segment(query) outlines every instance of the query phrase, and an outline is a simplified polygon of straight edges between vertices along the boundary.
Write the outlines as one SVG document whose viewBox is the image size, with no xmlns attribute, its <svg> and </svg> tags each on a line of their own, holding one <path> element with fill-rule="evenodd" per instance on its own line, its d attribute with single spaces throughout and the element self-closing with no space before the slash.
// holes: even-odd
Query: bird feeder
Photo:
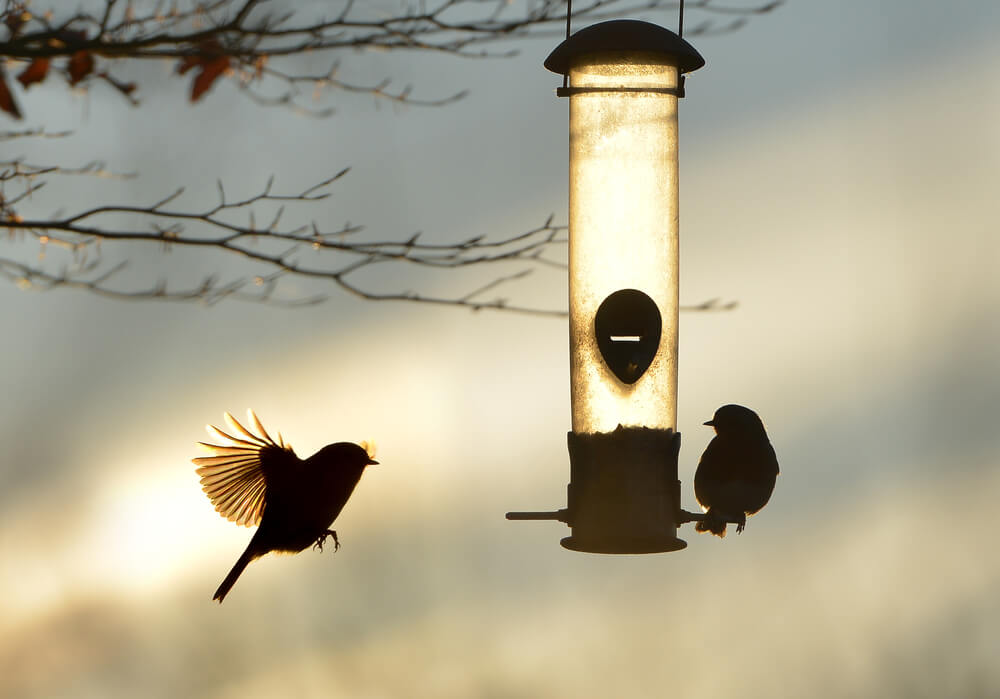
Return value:
<svg viewBox="0 0 1000 699">
<path fill-rule="evenodd" d="M 508 512 L 509 519 L 557 519 L 570 525 L 573 534 L 560 542 L 568 549 L 601 553 L 647 553 L 673 551 L 687 545 L 676 536 L 680 507 L 680 484 L 676 476 L 680 437 L 676 430 L 678 319 L 678 99 L 683 96 L 683 74 L 703 66 L 705 61 L 691 45 L 675 33 L 652 23 L 617 19 L 590 26 L 565 39 L 544 61 L 545 68 L 568 77 L 556 94 L 569 100 L 569 313 L 572 430 L 568 435 L 571 470 L 567 508 L 554 512 Z"/>
</svg>

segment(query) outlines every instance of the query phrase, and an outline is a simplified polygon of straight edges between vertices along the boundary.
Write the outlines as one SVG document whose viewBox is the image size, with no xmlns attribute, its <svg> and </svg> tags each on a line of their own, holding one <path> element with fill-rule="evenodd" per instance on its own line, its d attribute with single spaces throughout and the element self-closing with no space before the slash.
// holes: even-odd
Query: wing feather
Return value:
<svg viewBox="0 0 1000 699">
<path fill-rule="evenodd" d="M 203 449 L 217 455 L 239 456 L 254 453 L 260 448 L 256 446 L 252 447 L 240 446 L 223 446 L 213 445 L 202 442 L 197 442 Z"/>
<path fill-rule="evenodd" d="M 200 467 L 227 465 L 233 465 L 242 463 L 253 460 L 253 457 L 216 456 L 218 457 L 196 457 L 191 461 Z"/>
<path fill-rule="evenodd" d="M 258 448 L 262 445 L 260 443 L 248 441 L 234 437 L 231 435 L 212 425 L 206 425 L 206 430 L 217 438 L 227 440 L 236 445 L 248 448 Z M 218 445 L 210 445 L 214 447 Z M 227 448 L 225 447 L 217 447 L 220 448 Z"/>
<path fill-rule="evenodd" d="M 248 409 L 248 417 L 260 435 L 267 441 L 271 443 L 275 443 L 267 432 L 252 409 Z M 279 439 L 277 443 L 281 446 L 280 432 L 279 435 Z"/>
<path fill-rule="evenodd" d="M 249 440 L 253 443 L 258 444 L 268 444 L 264 437 L 255 435 L 248 430 L 228 412 L 224 412 L 224 418 L 229 427 Z"/>
<path fill-rule="evenodd" d="M 220 515 L 242 526 L 251 526 L 259 523 L 264 508 L 267 484 L 261 459 L 264 452 L 269 452 L 268 458 L 274 461 L 275 450 L 280 450 L 296 459 L 294 452 L 279 437 L 276 443 L 264 429 L 256 415 L 249 410 L 250 422 L 259 434 L 254 434 L 228 413 L 224 414 L 225 421 L 234 434 L 227 433 L 212 425 L 205 426 L 209 433 L 229 443 L 222 445 L 199 442 L 199 446 L 214 455 L 193 458 L 202 487 Z"/>
</svg>

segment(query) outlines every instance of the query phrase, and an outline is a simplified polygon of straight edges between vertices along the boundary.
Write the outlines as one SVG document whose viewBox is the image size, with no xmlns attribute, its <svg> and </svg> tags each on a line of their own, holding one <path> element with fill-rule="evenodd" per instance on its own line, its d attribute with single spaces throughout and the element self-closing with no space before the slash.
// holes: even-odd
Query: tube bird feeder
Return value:
<svg viewBox="0 0 1000 699">
<path fill-rule="evenodd" d="M 508 512 L 508 519 L 557 519 L 570 525 L 573 534 L 560 542 L 568 549 L 599 553 L 648 553 L 678 550 L 687 545 L 676 536 L 680 507 L 680 485 L 676 475 L 680 436 L 676 431 L 678 319 L 678 100 L 683 94 L 683 75 L 704 65 L 704 60 L 689 43 L 667 28 L 636 20 L 613 20 L 587 27 L 562 42 L 544 61 L 545 68 L 568 77 L 556 94 L 569 98 L 569 317 L 572 429 L 568 435 L 571 469 L 567 508 L 554 512 Z"/>
</svg>

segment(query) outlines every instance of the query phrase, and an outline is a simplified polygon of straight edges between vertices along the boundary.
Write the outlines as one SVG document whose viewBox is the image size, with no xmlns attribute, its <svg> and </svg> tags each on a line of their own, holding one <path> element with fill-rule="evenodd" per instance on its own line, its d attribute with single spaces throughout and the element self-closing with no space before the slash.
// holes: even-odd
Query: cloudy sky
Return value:
<svg viewBox="0 0 1000 699">
<path fill-rule="evenodd" d="M 735 312 L 681 316 L 678 407 L 684 506 L 695 507 L 689 482 L 711 432 L 700 424 L 725 402 L 749 404 L 764 418 L 783 469 L 772 501 L 740 537 L 709 538 L 685 528 L 686 551 L 653 556 L 614 557 L 565 552 L 561 523 L 506 523 L 505 510 L 561 508 L 569 471 L 565 440 L 570 418 L 565 320 L 334 299 L 297 311 L 233 302 L 210 307 L 115 302 L 72 291 L 33 293 L 0 286 L 4 331 L 0 344 L 0 695 L 20 697 L 156 696 L 555 697 L 996 696 L 1000 691 L 1000 555 L 990 533 L 1000 477 L 995 405 L 1000 394 L 1000 244 L 998 240 L 1000 12 L 993 0 L 846 2 L 791 1 L 736 33 L 696 41 L 708 65 L 690 77 L 681 110 L 681 301 L 739 300 Z M 76 130 L 69 142 L 17 146 L 21 153 L 79 163 L 99 156 L 116 170 L 141 172 L 137 180 L 87 182 L 32 201 L 40 214 L 110 200 L 151 203 L 181 185 L 191 206 L 214 200 L 216 177 L 232 192 L 253 194 L 271 174 L 294 190 L 351 164 L 353 171 L 309 217 L 366 223 L 373 236 L 511 234 L 566 215 L 566 104 L 552 93 L 560 80 L 540 66 L 555 42 L 535 41 L 504 61 L 359 56 L 353 68 L 358 78 L 392 76 L 432 98 L 469 87 L 470 97 L 446 109 L 394 108 L 357 97 L 322 122 L 256 108 L 224 84 L 195 107 L 182 106 L 185 86 L 159 69 L 143 74 L 144 104 L 136 110 L 105 94 L 73 95 L 42 85 L 22 100 L 30 121 Z M 215 514 L 189 464 L 206 423 L 251 407 L 306 455 L 331 441 L 375 439 L 381 465 L 369 470 L 336 526 L 344 548 L 255 561 L 220 608 L 209 598 L 251 535 Z M 226 260 L 189 260 L 173 253 L 145 260 L 156 276 L 226 267 Z M 564 305 L 566 280 L 557 271 L 519 291 L 549 308 Z M 453 290 L 457 280 L 435 277 L 424 289 Z M 3 254 L 35 255 L 4 238 Z M 646 17 L 672 28 L 673 16 Z"/>
</svg>

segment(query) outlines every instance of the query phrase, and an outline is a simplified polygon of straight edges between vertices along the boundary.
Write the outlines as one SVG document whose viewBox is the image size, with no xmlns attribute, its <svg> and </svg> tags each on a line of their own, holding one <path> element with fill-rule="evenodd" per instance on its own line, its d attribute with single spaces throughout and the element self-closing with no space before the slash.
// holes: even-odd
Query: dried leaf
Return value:
<svg viewBox="0 0 1000 699">
<path fill-rule="evenodd" d="M 227 56 L 219 56 L 208 60 L 203 63 L 200 72 L 193 82 L 192 86 L 191 101 L 195 102 L 208 90 L 209 90 L 216 80 L 228 70 L 230 65 L 230 58 Z"/>
<path fill-rule="evenodd" d="M 8 86 L 5 73 L 1 65 L 0 67 L 0 108 L 17 119 L 22 119 L 22 114 Z"/>
<path fill-rule="evenodd" d="M 18 81 L 26 88 L 35 83 L 43 81 L 47 75 L 50 63 L 50 59 L 46 57 L 34 59 L 17 77 Z"/>
<path fill-rule="evenodd" d="M 70 84 L 75 85 L 88 76 L 94 70 L 94 59 L 90 52 L 83 50 L 78 50 L 70 58 L 67 66 L 70 76 Z"/>
<path fill-rule="evenodd" d="M 177 67 L 176 72 L 182 75 L 194 67 L 206 65 L 224 53 L 222 46 L 215 37 L 210 37 L 199 42 L 191 47 L 196 53 L 189 55 L 183 57 Z"/>
<path fill-rule="evenodd" d="M 199 65 L 203 62 L 204 57 L 196 55 L 186 56 L 182 58 L 176 69 L 176 73 L 182 75 L 189 71 L 190 69 Z"/>
</svg>

